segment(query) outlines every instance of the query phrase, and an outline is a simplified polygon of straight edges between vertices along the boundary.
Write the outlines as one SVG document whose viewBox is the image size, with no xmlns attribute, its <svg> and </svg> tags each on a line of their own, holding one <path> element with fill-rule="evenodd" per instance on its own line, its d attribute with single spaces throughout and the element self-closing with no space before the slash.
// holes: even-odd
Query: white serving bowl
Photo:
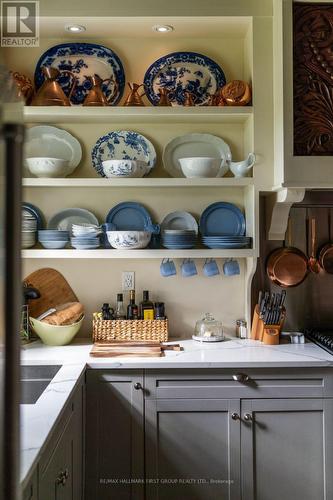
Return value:
<svg viewBox="0 0 333 500">
<path fill-rule="evenodd" d="M 64 159 L 45 157 L 35 157 L 31 158 L 26 158 L 25 162 L 30 172 L 38 177 L 54 178 L 65 177 L 72 173 L 74 169 L 71 167 L 69 167 L 69 161 Z"/>
<path fill-rule="evenodd" d="M 106 160 L 102 162 L 104 175 L 109 178 L 117 177 L 138 178 L 143 177 L 149 170 L 146 162 L 139 160 L 127 160 L 129 159 L 118 160 L 112 159 L 114 160 Z"/>
<path fill-rule="evenodd" d="M 185 177 L 190 178 L 203 178 L 220 177 L 224 175 L 228 169 L 228 165 L 224 165 L 224 161 L 222 159 L 209 157 L 190 157 L 188 158 L 180 158 L 179 161 L 182 171 Z"/>
<path fill-rule="evenodd" d="M 106 232 L 109 243 L 112 247 L 116 249 L 141 249 L 147 247 L 151 239 L 151 233 L 146 231 L 108 231 Z"/>
</svg>

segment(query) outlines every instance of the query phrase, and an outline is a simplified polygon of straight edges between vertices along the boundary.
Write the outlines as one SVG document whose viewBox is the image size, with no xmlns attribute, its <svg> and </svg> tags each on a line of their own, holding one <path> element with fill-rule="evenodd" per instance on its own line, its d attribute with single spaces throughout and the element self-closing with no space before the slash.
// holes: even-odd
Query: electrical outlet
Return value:
<svg viewBox="0 0 333 500">
<path fill-rule="evenodd" d="M 122 273 L 122 290 L 125 291 L 131 290 L 135 289 L 135 272 L 125 271 L 123 272 Z"/>
</svg>

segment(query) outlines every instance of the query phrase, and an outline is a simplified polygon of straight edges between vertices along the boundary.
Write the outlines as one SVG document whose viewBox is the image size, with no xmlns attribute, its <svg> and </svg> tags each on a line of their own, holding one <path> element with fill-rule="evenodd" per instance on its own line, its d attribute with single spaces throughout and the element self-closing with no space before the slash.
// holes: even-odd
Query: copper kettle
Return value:
<svg viewBox="0 0 333 500">
<path fill-rule="evenodd" d="M 145 94 L 145 92 L 141 94 L 139 92 L 140 87 L 143 87 L 144 84 L 138 84 L 129 82 L 128 85 L 130 89 L 130 91 L 124 102 L 124 106 L 145 106 L 144 101 L 143 103 L 142 98 Z"/>
<path fill-rule="evenodd" d="M 165 87 L 161 87 L 159 90 L 159 100 L 157 104 L 159 106 L 170 106 L 172 105 L 169 99 L 169 95 L 170 91 L 166 88 Z"/>
<path fill-rule="evenodd" d="M 45 76 L 45 80 L 35 96 L 32 101 L 31 104 L 35 106 L 71 106 L 70 100 L 77 83 L 77 79 L 73 73 L 69 71 L 65 70 L 60 72 L 57 68 L 43 66 L 42 69 L 43 75 Z M 67 74 L 71 75 L 73 79 L 73 83 L 68 96 L 66 96 L 60 85 L 56 80 L 60 74 Z"/>
<path fill-rule="evenodd" d="M 83 103 L 83 106 L 108 106 L 116 94 L 118 90 L 118 86 L 112 77 L 102 80 L 99 76 L 95 74 L 95 75 L 88 77 L 88 79 L 91 83 L 92 86 Z M 112 93 L 107 97 L 104 93 L 102 89 L 102 85 L 107 82 L 114 82 L 114 89 Z"/>
</svg>

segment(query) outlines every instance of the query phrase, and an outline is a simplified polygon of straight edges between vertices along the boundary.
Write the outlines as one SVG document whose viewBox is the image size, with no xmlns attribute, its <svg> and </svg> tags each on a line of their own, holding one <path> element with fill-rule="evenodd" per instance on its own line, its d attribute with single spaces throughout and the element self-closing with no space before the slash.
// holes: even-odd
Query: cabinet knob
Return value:
<svg viewBox="0 0 333 500">
<path fill-rule="evenodd" d="M 55 483 L 56 481 L 56 485 L 62 485 L 64 486 L 67 480 L 66 473 L 63 471 L 61 471 L 57 477 Z M 67 473 L 68 475 L 68 470 Z"/>
<path fill-rule="evenodd" d="M 243 373 L 237 373 L 233 375 L 232 376 L 233 380 L 240 383 L 244 383 L 248 382 L 249 378 L 249 376 Z"/>
<path fill-rule="evenodd" d="M 235 412 L 234 411 L 231 415 L 231 418 L 234 420 L 239 420 L 240 418 L 239 414 Z"/>
<path fill-rule="evenodd" d="M 245 418 L 243 419 L 247 422 L 249 422 L 253 420 L 252 414 L 250 413 L 245 413 L 243 418 Z"/>
<path fill-rule="evenodd" d="M 137 390 L 141 390 L 142 388 L 142 387 L 141 383 L 137 382 L 135 383 L 134 384 L 134 389 Z"/>
</svg>

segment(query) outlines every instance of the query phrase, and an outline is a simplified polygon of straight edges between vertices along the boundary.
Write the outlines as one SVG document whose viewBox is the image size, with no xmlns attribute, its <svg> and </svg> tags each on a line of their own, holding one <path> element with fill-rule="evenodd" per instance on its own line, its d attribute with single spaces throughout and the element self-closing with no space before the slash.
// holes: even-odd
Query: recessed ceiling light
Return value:
<svg viewBox="0 0 333 500">
<path fill-rule="evenodd" d="M 73 33 L 77 33 L 86 31 L 86 27 L 82 25 L 68 25 L 64 28 L 68 31 Z"/>
<path fill-rule="evenodd" d="M 161 33 L 164 33 L 174 31 L 174 27 L 170 25 L 156 25 L 152 27 L 153 31 Z"/>
</svg>

